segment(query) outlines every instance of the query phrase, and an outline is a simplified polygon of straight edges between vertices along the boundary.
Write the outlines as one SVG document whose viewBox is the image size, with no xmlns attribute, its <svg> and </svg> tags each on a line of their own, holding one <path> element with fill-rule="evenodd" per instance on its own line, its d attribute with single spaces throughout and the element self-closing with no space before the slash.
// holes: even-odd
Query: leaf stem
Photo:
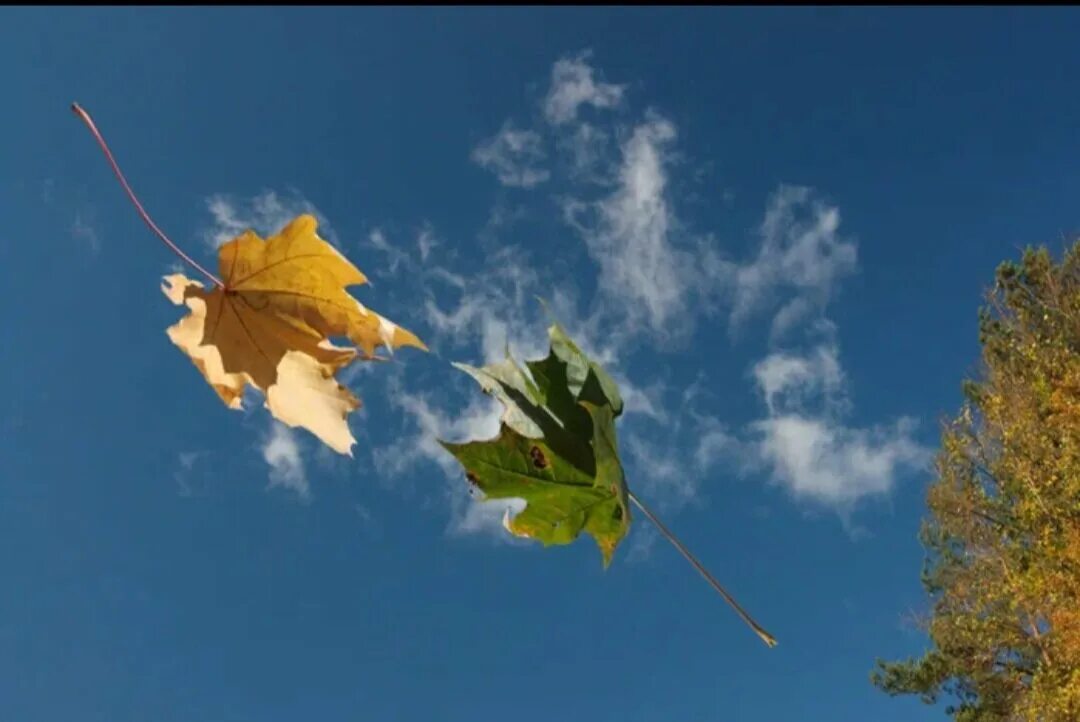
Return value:
<svg viewBox="0 0 1080 722">
<path fill-rule="evenodd" d="M 628 492 L 629 499 L 634 503 L 657 528 L 661 533 L 725 600 L 736 612 L 740 617 L 763 641 L 770 648 L 777 645 L 776 639 L 766 631 L 744 611 L 734 599 L 676 537 L 632 492 Z"/>
<path fill-rule="evenodd" d="M 139 214 L 152 231 L 164 242 L 166 246 L 184 261 L 221 289 L 226 285 L 216 276 L 210 272 L 186 254 L 174 243 L 167 236 L 152 219 L 142 205 L 126 180 L 103 137 L 95 125 L 89 114 L 77 103 L 72 103 L 71 109 L 87 127 L 99 145 L 123 188 Z"/>
</svg>

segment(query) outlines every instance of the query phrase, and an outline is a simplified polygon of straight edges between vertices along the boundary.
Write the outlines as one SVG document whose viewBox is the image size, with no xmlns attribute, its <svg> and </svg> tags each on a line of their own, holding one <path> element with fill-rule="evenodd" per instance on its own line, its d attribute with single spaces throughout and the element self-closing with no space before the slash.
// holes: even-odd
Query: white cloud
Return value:
<svg viewBox="0 0 1080 722">
<path fill-rule="evenodd" d="M 800 408 L 803 400 L 810 394 L 822 394 L 829 399 L 836 399 L 842 391 L 844 376 L 838 357 L 838 348 L 833 344 L 822 344 L 806 355 L 798 355 L 780 352 L 770 354 L 753 366 L 753 375 L 764 396 L 768 409 L 775 414 L 780 408 Z"/>
<path fill-rule="evenodd" d="M 667 513 L 674 513 L 685 506 L 700 503 L 703 484 L 711 467 L 722 461 L 727 468 L 740 468 L 745 465 L 745 450 L 742 443 L 713 417 L 701 415 L 696 408 L 702 396 L 699 379 L 682 389 L 673 389 L 664 384 L 656 383 L 643 392 L 619 379 L 627 403 L 623 420 L 619 423 L 619 443 L 629 483 L 651 504 Z M 638 400 L 639 411 L 631 414 L 631 400 L 641 396 L 647 396 L 647 406 Z M 671 402 L 673 391 L 676 398 Z"/>
<path fill-rule="evenodd" d="M 432 250 L 442 243 L 435 235 L 434 228 L 429 224 L 425 224 L 418 232 L 416 242 L 421 262 L 426 262 Z"/>
<path fill-rule="evenodd" d="M 294 492 L 303 501 L 310 499 L 310 488 L 296 432 L 279 422 L 271 421 L 270 432 L 262 444 L 261 451 L 264 460 L 270 468 L 268 488 L 280 487 Z"/>
<path fill-rule="evenodd" d="M 518 247 L 505 246 L 487 259 L 487 263 L 468 277 L 449 274 L 444 280 L 454 283 L 461 291 L 456 303 L 440 305 L 430 294 L 425 303 L 425 316 L 434 330 L 455 345 L 464 345 L 479 338 L 484 363 L 503 359 L 508 346 L 518 358 L 530 358 L 545 352 L 543 329 L 536 314 L 528 310 L 540 311 L 534 296 L 541 290 L 538 273 L 519 259 L 525 258 L 525 252 Z"/>
<path fill-rule="evenodd" d="M 87 214 L 83 213 L 76 213 L 75 217 L 71 226 L 70 231 L 73 238 L 87 243 L 91 251 L 96 254 L 100 251 L 100 239 L 97 229 L 93 226 L 91 221 Z"/>
<path fill-rule="evenodd" d="M 850 428 L 825 417 L 810 417 L 797 414 L 780 414 L 754 423 L 751 428 L 758 436 L 758 449 L 761 459 L 770 466 L 773 480 L 788 489 L 796 499 L 814 501 L 845 511 L 863 497 L 889 494 L 898 475 L 903 469 L 921 469 L 929 459 L 928 451 L 911 438 L 915 423 L 906 417 L 899 420 L 890 428 L 875 427 L 871 429 Z"/>
<path fill-rule="evenodd" d="M 383 531 L 383 527 L 378 518 L 367 506 L 356 502 L 353 507 L 361 527 L 367 535 L 378 538 L 382 536 Z"/>
<path fill-rule="evenodd" d="M 576 120 L 581 105 L 590 105 L 596 108 L 612 108 L 618 106 L 622 99 L 626 86 L 607 83 L 599 80 L 595 76 L 595 70 L 586 62 L 590 54 L 585 52 L 575 57 L 565 57 L 558 60 L 552 68 L 550 88 L 543 104 L 544 114 L 548 121 L 554 125 L 562 125 Z"/>
<path fill-rule="evenodd" d="M 774 318 L 771 332 L 775 341 L 800 320 L 814 311 L 824 309 L 836 282 L 856 269 L 856 245 L 838 236 L 840 217 L 838 209 L 817 199 L 810 188 L 798 186 L 781 186 L 770 199 L 760 231 L 763 243 L 755 260 L 738 268 L 735 274 L 735 296 L 731 316 L 732 327 L 737 328 L 754 313 L 775 305 L 777 293 L 787 289 L 796 297 L 781 308 Z"/>
<path fill-rule="evenodd" d="M 368 243 L 378 251 L 384 254 L 387 260 L 387 270 L 390 275 L 395 275 L 401 265 L 409 266 L 411 261 L 408 254 L 396 246 L 389 242 L 384 232 L 381 229 L 377 228 L 371 231 L 368 238 Z"/>
<path fill-rule="evenodd" d="M 211 249 L 215 249 L 248 229 L 252 229 L 265 238 L 276 233 L 297 216 L 306 213 L 316 216 L 319 226 L 318 231 L 320 236 L 338 246 L 338 239 L 330 223 L 314 204 L 294 191 L 284 196 L 270 189 L 248 199 L 241 199 L 225 194 L 215 194 L 206 199 L 206 205 L 214 220 L 213 225 L 200 232 L 203 240 Z"/>
<path fill-rule="evenodd" d="M 856 245 L 839 236 L 840 211 L 823 202 L 807 187 L 781 186 L 770 199 L 760 230 L 761 244 L 755 260 L 736 268 L 731 324 L 734 330 L 758 313 L 776 308 L 770 327 L 770 344 L 775 344 L 799 328 L 804 345 L 816 336 L 824 338 L 802 351 L 774 351 L 753 365 L 752 374 L 765 403 L 765 416 L 747 426 L 749 440 L 742 447 L 753 455 L 743 470 L 763 471 L 798 499 L 828 506 L 846 515 L 859 499 L 889 494 L 901 474 L 925 464 L 929 452 L 914 439 L 915 421 L 903 417 L 891 427 L 852 428 L 843 421 L 850 408 L 844 371 L 839 359 L 835 325 L 824 316 L 825 307 L 841 278 L 856 271 Z"/>
<path fill-rule="evenodd" d="M 659 380 L 646 387 L 639 387 L 623 374 L 615 372 L 611 374 L 618 385 L 624 404 L 623 413 L 625 417 L 637 415 L 661 423 L 668 421 L 668 414 L 664 411 L 663 397 L 667 387 Z"/>
<path fill-rule="evenodd" d="M 454 536 L 486 534 L 506 542 L 514 538 L 502 527 L 506 513 L 515 514 L 524 508 L 525 502 L 518 498 L 486 500 L 467 483 L 459 463 L 438 443 L 438 439 L 459 442 L 494 438 L 499 433 L 501 407 L 494 399 L 484 396 L 474 396 L 464 410 L 454 413 L 437 408 L 428 395 L 410 393 L 398 388 L 390 396 L 392 403 L 410 418 L 416 432 L 405 435 L 389 446 L 372 450 L 377 471 L 395 477 L 414 470 L 423 463 L 432 463 L 438 466 L 448 481 L 445 492 L 451 510 L 446 532 Z"/>
<path fill-rule="evenodd" d="M 206 456 L 208 452 L 194 451 L 188 452 L 180 452 L 177 457 L 178 467 L 173 474 L 173 478 L 179 489 L 178 494 L 182 497 L 192 497 L 194 492 L 189 479 L 192 471 L 195 465 L 201 457 Z"/>
<path fill-rule="evenodd" d="M 601 183 L 609 183 L 609 156 L 608 147 L 611 135 L 596 126 L 588 123 L 580 123 L 571 134 L 559 137 L 557 141 L 558 147 L 569 159 L 569 172 L 572 179 L 584 182 Z"/>
<path fill-rule="evenodd" d="M 692 464 L 688 463 L 676 432 L 668 434 L 622 433 L 620 440 L 620 447 L 632 486 L 643 493 L 643 498 L 663 509 L 676 509 L 698 498 L 701 478 Z"/>
<path fill-rule="evenodd" d="M 425 275 L 428 279 L 440 281 L 459 290 L 464 290 L 469 283 L 463 275 L 450 271 L 440 266 L 436 266 L 425 270 Z"/>
<path fill-rule="evenodd" d="M 753 375 L 766 403 L 766 417 L 749 425 L 756 462 L 797 499 L 820 503 L 846 514 L 859 499 L 889 494 L 901 472 L 918 469 L 928 461 L 930 452 L 913 438 L 916 422 L 902 417 L 892 427 L 852 428 L 841 420 L 849 408 L 844 375 L 835 343 L 825 342 L 802 354 L 775 352 L 753 366 Z"/>
<path fill-rule="evenodd" d="M 526 503 L 523 499 L 515 498 L 485 500 L 478 494 L 471 492 L 466 484 L 460 484 L 457 491 L 451 491 L 451 519 L 446 532 L 452 536 L 485 535 L 506 542 L 511 542 L 516 539 L 505 527 L 507 517 L 511 518 L 526 507 Z"/>
<path fill-rule="evenodd" d="M 428 275 L 442 274 L 445 281 L 445 274 L 440 267 L 424 268 L 420 264 L 427 262 L 431 253 L 442 244 L 430 223 L 424 223 L 416 233 L 415 242 L 416 248 L 415 255 L 410 251 L 405 250 L 405 245 L 393 242 L 383 228 L 374 228 L 369 234 L 367 244 L 385 256 L 387 273 L 392 276 L 396 276 L 400 268 L 410 273 L 417 272 Z M 419 257 L 419 263 L 415 260 Z"/>
<path fill-rule="evenodd" d="M 770 343 L 775 344 L 791 331 L 797 328 L 802 321 L 813 316 L 816 310 L 815 303 L 805 297 L 799 296 L 785 303 L 775 314 L 771 323 L 769 337 Z"/>
<path fill-rule="evenodd" d="M 546 158 L 542 139 L 536 131 L 515 129 L 508 120 L 496 135 L 480 143 L 473 151 L 471 157 L 474 162 L 495 174 L 502 185 L 515 187 L 532 188 L 548 180 L 551 172 L 540 166 Z"/>
<path fill-rule="evenodd" d="M 377 471 L 395 476 L 411 470 L 423 462 L 438 464 L 448 478 L 461 480 L 463 474 L 457 462 L 438 443 L 438 439 L 454 442 L 493 438 L 498 434 L 501 409 L 495 400 L 486 396 L 473 397 L 466 408 L 455 413 L 445 411 L 434 405 L 429 395 L 408 392 L 392 382 L 392 392 L 389 396 L 391 403 L 408 417 L 416 430 L 416 434 L 403 436 L 390 446 L 372 450 Z"/>
<path fill-rule="evenodd" d="M 487 222 L 478 234 L 479 240 L 491 240 L 496 239 L 499 233 L 504 232 L 512 226 L 525 220 L 528 216 L 528 210 L 524 204 L 509 204 L 505 197 L 500 197 L 491 208 Z"/>
<path fill-rule="evenodd" d="M 916 421 L 904 416 L 889 426 L 851 427 L 842 420 L 848 409 L 845 378 L 835 345 L 821 344 L 803 355 L 775 352 L 753 366 L 753 376 L 765 402 L 765 415 L 734 434 L 713 418 L 699 419 L 694 463 L 700 473 L 719 465 L 732 470 L 741 477 L 761 473 L 789 492 L 794 499 L 830 508 L 846 517 L 861 499 L 889 494 L 903 474 L 923 469 L 932 453 L 915 439 Z"/>
<path fill-rule="evenodd" d="M 699 420 L 697 431 L 697 442 L 694 449 L 693 461 L 698 471 L 702 474 L 718 463 L 736 461 L 735 470 L 741 474 L 753 468 L 754 464 L 747 452 L 745 443 L 714 418 L 708 417 Z"/>
<path fill-rule="evenodd" d="M 723 285 L 725 272 L 710 250 L 701 244 L 689 249 L 676 246 L 673 237 L 682 230 L 667 197 L 667 174 L 665 166 L 668 146 L 676 139 L 676 128 L 670 121 L 651 113 L 648 119 L 636 127 L 621 148 L 622 160 L 618 175 L 618 186 L 611 195 L 592 204 L 572 198 L 564 204 L 565 218 L 582 236 L 592 257 L 599 265 L 598 284 L 612 311 L 625 317 L 628 331 L 647 330 L 660 337 L 678 335 L 692 325 L 692 314 L 687 313 L 690 297 L 701 297 Z"/>
</svg>

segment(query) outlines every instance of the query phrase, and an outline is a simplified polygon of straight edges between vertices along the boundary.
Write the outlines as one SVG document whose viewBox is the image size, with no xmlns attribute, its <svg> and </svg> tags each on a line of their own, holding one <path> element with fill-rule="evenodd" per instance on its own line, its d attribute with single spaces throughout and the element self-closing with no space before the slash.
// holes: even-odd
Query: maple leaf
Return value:
<svg viewBox="0 0 1080 722">
<path fill-rule="evenodd" d="M 348 293 L 345 287 L 366 283 L 366 277 L 331 245 L 317 235 L 317 220 L 306 213 L 292 220 L 276 235 L 265 241 L 250 229 L 219 248 L 219 267 L 223 286 L 207 291 L 202 284 L 179 274 L 165 276 L 162 290 L 172 302 L 186 305 L 191 312 L 166 331 L 171 341 L 184 351 L 229 408 L 240 408 L 244 386 L 248 383 L 264 393 L 270 414 L 290 426 L 306 428 L 337 452 L 350 455 L 355 441 L 346 423 L 347 414 L 360 406 L 360 400 L 334 378 L 336 371 L 358 358 L 357 348 L 334 346 L 329 337 L 345 337 L 359 348 L 365 360 L 379 359 L 374 353 L 381 344 L 389 350 L 406 345 L 426 350 L 426 346 L 413 334 L 368 309 Z"/>
<path fill-rule="evenodd" d="M 499 435 L 495 439 L 458 444 L 439 441 L 464 466 L 468 479 L 490 499 L 521 497 L 528 504 L 519 514 L 503 521 L 507 529 L 516 535 L 537 539 L 546 545 L 570 543 L 584 531 L 593 537 L 601 550 L 605 568 L 628 529 L 630 518 L 627 487 L 618 454 L 614 421 L 623 409 L 617 386 L 600 366 L 583 354 L 557 324 L 549 328 L 551 348 L 547 358 L 526 363 L 528 373 L 511 358 L 482 368 L 453 364 L 475 378 L 486 392 L 495 396 L 504 406 Z"/>
</svg>

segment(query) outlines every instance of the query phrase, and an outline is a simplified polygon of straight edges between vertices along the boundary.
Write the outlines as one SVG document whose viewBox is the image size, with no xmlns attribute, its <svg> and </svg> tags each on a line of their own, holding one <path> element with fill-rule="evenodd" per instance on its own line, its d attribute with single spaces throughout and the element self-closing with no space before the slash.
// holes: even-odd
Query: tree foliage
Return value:
<svg viewBox="0 0 1080 722">
<path fill-rule="evenodd" d="M 943 695 L 954 699 L 947 711 L 959 722 L 993 722 L 1019 720 L 1062 722 L 1080 720 L 1080 241 L 1056 264 L 1046 248 L 1026 251 L 1020 263 L 1001 263 L 979 322 L 982 363 L 980 378 L 963 384 L 965 401 L 958 416 L 945 425 L 920 537 L 928 553 L 922 583 L 932 599 L 932 609 L 926 621 L 932 647 L 922 658 L 878 663 L 871 680 L 889 694 L 917 694 L 930 704 Z"/>
</svg>

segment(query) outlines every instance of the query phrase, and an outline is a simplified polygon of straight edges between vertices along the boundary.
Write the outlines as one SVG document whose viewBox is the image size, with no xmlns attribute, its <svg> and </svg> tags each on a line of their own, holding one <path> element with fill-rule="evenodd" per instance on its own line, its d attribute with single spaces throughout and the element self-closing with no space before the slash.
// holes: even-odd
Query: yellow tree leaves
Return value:
<svg viewBox="0 0 1080 722">
<path fill-rule="evenodd" d="M 1020 262 L 1000 265 L 979 324 L 983 363 L 978 379 L 964 383 L 966 402 L 957 417 L 945 427 L 936 466 L 937 477 L 926 493 L 929 514 L 920 533 L 929 554 L 922 580 L 933 601 L 928 627 L 932 647 L 921 658 L 879 663 L 873 681 L 890 694 L 917 694 L 928 700 L 944 693 L 957 695 L 956 720 L 987 721 L 1075 722 L 1080 719 L 1080 416 L 1080 245 L 1075 243 L 1057 264 L 1046 248 L 1026 250 Z"/>
<path fill-rule="evenodd" d="M 162 290 L 172 302 L 188 306 L 189 314 L 167 330 L 170 340 L 186 353 L 228 407 L 239 408 L 246 383 L 265 393 L 270 414 L 290 426 L 306 428 L 338 453 L 349 454 L 354 440 L 346 423 L 347 414 L 360 406 L 360 401 L 334 378 L 336 372 L 356 359 L 374 360 L 377 347 L 412 346 L 426 351 L 426 346 L 413 334 L 367 308 L 349 294 L 345 287 L 367 283 L 366 277 L 331 245 L 317 235 L 317 221 L 310 215 L 300 215 L 267 241 L 249 230 L 219 248 L 219 272 L 224 285 L 207 291 L 203 285 L 178 273 L 165 277 Z M 330 337 L 348 338 L 357 348 L 334 346 Z"/>
</svg>

